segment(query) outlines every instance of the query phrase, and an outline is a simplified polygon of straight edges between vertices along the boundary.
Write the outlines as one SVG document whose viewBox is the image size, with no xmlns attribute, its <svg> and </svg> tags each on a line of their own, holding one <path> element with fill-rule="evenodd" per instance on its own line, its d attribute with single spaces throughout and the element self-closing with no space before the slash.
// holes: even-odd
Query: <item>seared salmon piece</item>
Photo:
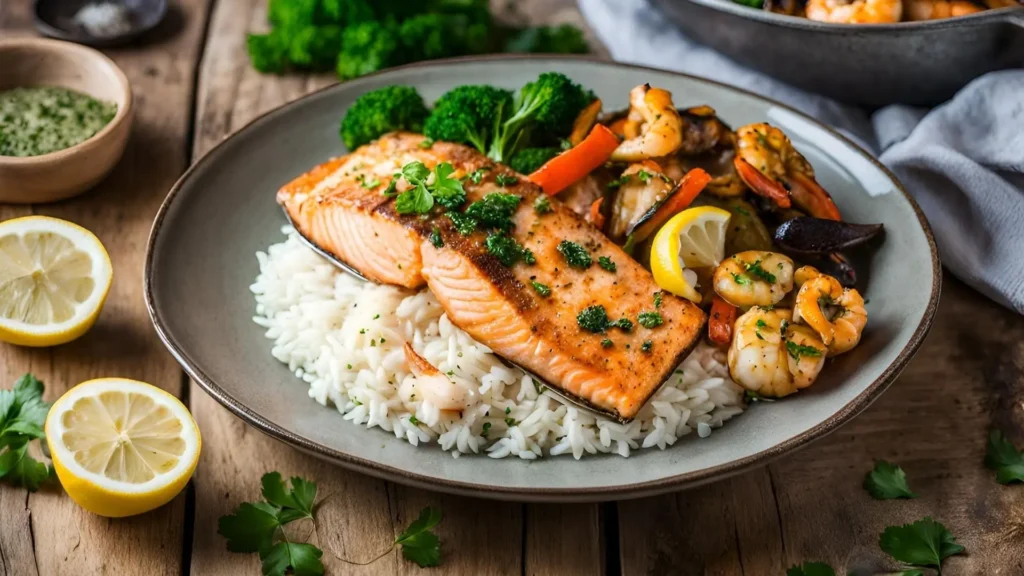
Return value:
<svg viewBox="0 0 1024 576">
<path fill-rule="evenodd" d="M 551 386 L 585 404 L 623 420 L 632 419 L 699 341 L 705 318 L 704 312 L 688 301 L 660 291 L 649 272 L 558 200 L 550 199 L 550 212 L 538 213 L 533 204 L 544 193 L 524 177 L 465 146 L 436 142 L 428 149 L 419 148 L 422 136 L 392 133 L 346 157 L 320 167 L 285 187 L 277 196 L 297 222 L 308 222 L 313 240 L 375 280 L 416 288 L 424 280 L 456 325 L 501 356 L 538 376 Z M 396 214 L 394 203 L 380 194 L 393 173 L 415 159 L 432 168 L 442 161 L 453 164 L 455 178 L 485 168 L 478 182 L 463 180 L 468 204 L 496 191 L 521 196 L 509 235 L 535 256 L 532 264 L 521 261 L 508 268 L 486 249 L 487 231 L 462 235 L 447 216 L 435 211 L 428 217 Z M 629 320 L 612 326 L 581 326 L 577 316 L 589 307 L 602 307 L 609 321 Z M 565 240 L 584 248 L 592 264 L 571 266 L 557 247 Z M 366 190 L 360 170 L 381 180 L 381 186 Z M 639 321 L 641 313 L 656 314 L 661 324 L 645 326 Z M 614 272 L 597 264 L 601 256 L 614 263 Z M 500 174 L 505 186 L 496 183 Z M 329 248 L 320 239 L 332 242 Z"/>
</svg>

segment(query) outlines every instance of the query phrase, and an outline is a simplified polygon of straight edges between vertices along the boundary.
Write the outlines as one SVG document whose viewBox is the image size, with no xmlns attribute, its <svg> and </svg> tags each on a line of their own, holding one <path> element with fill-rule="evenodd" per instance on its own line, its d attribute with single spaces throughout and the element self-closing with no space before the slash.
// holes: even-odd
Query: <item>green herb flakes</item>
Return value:
<svg viewBox="0 0 1024 576">
<path fill-rule="evenodd" d="M 538 196 L 534 202 L 533 207 L 536 214 L 541 215 L 546 214 L 552 212 L 552 208 L 549 200 L 547 196 L 542 195 Z"/>
<path fill-rule="evenodd" d="M 651 329 L 661 326 L 664 322 L 662 315 L 657 312 L 641 312 L 638 316 L 638 322 L 646 328 Z"/>
<path fill-rule="evenodd" d="M 437 248 L 441 248 L 444 246 L 444 242 L 439 230 L 437 226 L 433 227 L 429 237 L 429 239 L 432 245 Z"/>
<path fill-rule="evenodd" d="M 609 257 L 605 256 L 598 257 L 598 265 L 603 269 L 610 272 L 616 272 L 616 265 Z"/>
<path fill-rule="evenodd" d="M 581 269 L 586 269 L 590 267 L 592 263 L 591 257 L 588 251 L 578 243 L 567 240 L 562 240 L 557 247 L 558 252 L 562 255 L 570 267 Z"/>
<path fill-rule="evenodd" d="M 531 285 L 535 292 L 541 296 L 546 298 L 550 296 L 552 292 L 550 287 L 546 285 L 536 281 L 531 281 Z"/>
</svg>

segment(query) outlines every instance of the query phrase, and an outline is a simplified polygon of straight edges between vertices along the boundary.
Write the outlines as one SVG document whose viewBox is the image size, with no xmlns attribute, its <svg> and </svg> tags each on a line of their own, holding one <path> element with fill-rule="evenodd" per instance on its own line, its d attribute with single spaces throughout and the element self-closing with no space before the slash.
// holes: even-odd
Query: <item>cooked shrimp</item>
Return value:
<svg viewBox="0 0 1024 576">
<path fill-rule="evenodd" d="M 790 208 L 791 200 L 810 215 L 819 218 L 841 220 L 840 214 L 831 197 L 816 181 L 813 167 L 793 146 L 790 140 L 781 130 L 766 123 L 759 123 L 741 127 L 737 132 L 737 155 L 734 165 L 739 176 L 755 193 L 773 199 L 780 208 Z"/>
<path fill-rule="evenodd" d="M 421 400 L 429 403 L 440 410 L 461 410 L 473 404 L 472 398 L 474 393 L 466 387 L 462 386 L 448 378 L 421 356 L 415 352 L 410 344 L 406 342 L 404 349 L 406 360 L 415 379 L 405 379 L 399 389 L 399 395 L 406 404 Z"/>
<path fill-rule="evenodd" d="M 805 266 L 798 270 L 795 275 L 798 281 L 803 280 L 797 294 L 794 312 L 794 321 L 804 323 L 817 332 L 821 339 L 827 346 L 831 355 L 837 355 L 848 351 L 858 344 L 867 321 L 867 314 L 862 297 L 856 289 L 842 287 L 838 280 L 831 276 L 818 273 L 813 267 Z"/>
<path fill-rule="evenodd" d="M 772 252 L 751 250 L 738 253 L 722 261 L 715 270 L 713 276 L 713 284 L 715 292 L 726 301 L 735 306 L 746 309 L 752 306 L 771 306 L 777 304 L 792 289 L 794 264 L 792 259 L 782 254 Z"/>
<path fill-rule="evenodd" d="M 813 331 L 805 326 L 791 324 L 792 311 L 784 308 L 767 309 L 755 306 L 738 318 L 735 324 L 735 333 L 728 352 L 728 363 L 731 377 L 743 387 L 767 397 L 782 397 L 812 385 L 822 368 L 827 354 L 825 346 Z"/>
<path fill-rule="evenodd" d="M 904 0 L 903 8 L 908 20 L 915 21 L 941 19 L 965 15 L 980 12 L 983 8 L 971 2 L 963 0 Z"/>
<path fill-rule="evenodd" d="M 651 158 L 667 156 L 679 149 L 682 144 L 682 122 L 679 114 L 672 102 L 671 93 L 659 88 L 651 88 L 649 83 L 635 87 L 630 93 L 630 111 L 623 128 L 627 140 L 621 143 L 611 156 L 612 161 L 629 162 L 636 162 Z"/>
<path fill-rule="evenodd" d="M 900 22 L 903 11 L 903 6 L 900 0 L 808 0 L 806 7 L 806 15 L 809 19 L 826 22 L 860 24 L 879 24 Z"/>
</svg>

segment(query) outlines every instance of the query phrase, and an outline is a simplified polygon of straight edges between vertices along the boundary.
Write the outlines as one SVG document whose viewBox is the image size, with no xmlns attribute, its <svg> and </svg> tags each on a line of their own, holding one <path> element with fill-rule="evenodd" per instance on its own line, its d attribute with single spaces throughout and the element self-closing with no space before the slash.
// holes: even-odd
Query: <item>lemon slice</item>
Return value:
<svg viewBox="0 0 1024 576">
<path fill-rule="evenodd" d="M 94 323 L 100 312 L 111 284 L 112 268 L 108 254 L 96 236 L 84 228 L 63 220 L 40 216 L 31 216 L 0 222 L 0 340 L 24 346 L 54 346 L 74 340 L 86 332 Z"/>
<path fill-rule="evenodd" d="M 196 466 L 201 448 L 201 433 L 186 407 L 174 396 L 149 384 L 125 379 L 107 378 L 84 382 L 68 391 L 53 404 L 46 421 L 45 434 L 55 470 L 67 494 L 80 506 L 93 513 L 108 517 L 124 517 L 152 510 L 170 501 L 184 488 Z"/>
<path fill-rule="evenodd" d="M 652 273 L 657 284 L 663 289 L 697 303 L 701 302 L 701 296 L 695 288 L 696 276 L 692 269 L 702 267 L 716 267 L 724 258 L 725 237 L 731 213 L 709 205 L 687 209 L 671 218 L 657 233 L 652 244 L 650 261 Z"/>
</svg>

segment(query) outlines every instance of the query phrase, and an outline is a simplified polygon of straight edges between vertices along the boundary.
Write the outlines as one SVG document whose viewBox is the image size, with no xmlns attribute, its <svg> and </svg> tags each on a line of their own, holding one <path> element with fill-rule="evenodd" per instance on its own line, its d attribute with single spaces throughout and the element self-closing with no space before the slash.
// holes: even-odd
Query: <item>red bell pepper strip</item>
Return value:
<svg viewBox="0 0 1024 576">
<path fill-rule="evenodd" d="M 710 316 L 708 326 L 708 331 L 709 339 L 716 344 L 723 346 L 731 344 L 733 328 L 738 315 L 738 308 L 727 302 L 716 294 L 713 296 Z"/>
<path fill-rule="evenodd" d="M 787 208 L 791 207 L 791 201 L 789 193 L 782 185 L 768 177 L 758 170 L 744 159 L 737 156 L 734 160 L 734 166 L 740 178 L 750 187 L 752 191 L 761 196 L 771 199 L 781 208 Z"/>
<path fill-rule="evenodd" d="M 652 216 L 631 231 L 636 243 L 642 242 L 665 224 L 670 218 L 688 207 L 712 179 L 710 175 L 704 170 L 699 168 L 694 168 L 685 174 L 676 187 L 675 192 L 670 195 Z"/>
</svg>

